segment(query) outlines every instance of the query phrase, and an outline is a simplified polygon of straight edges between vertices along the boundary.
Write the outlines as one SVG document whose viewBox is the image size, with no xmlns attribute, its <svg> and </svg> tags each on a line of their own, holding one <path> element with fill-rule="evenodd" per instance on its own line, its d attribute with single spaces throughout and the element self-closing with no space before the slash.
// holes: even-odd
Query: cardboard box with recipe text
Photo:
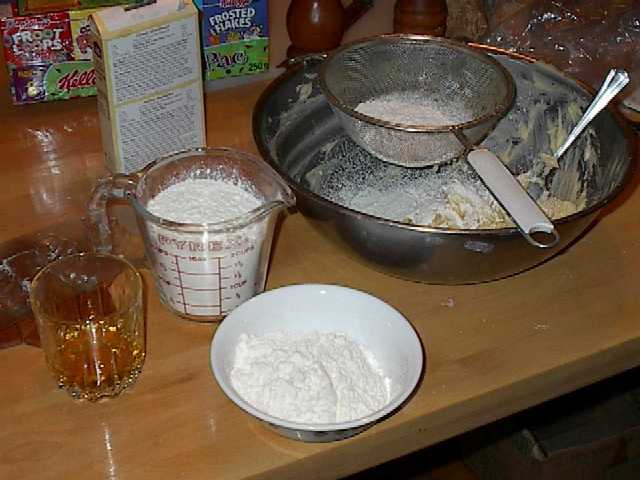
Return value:
<svg viewBox="0 0 640 480">
<path fill-rule="evenodd" d="M 206 142 L 198 17 L 196 8 L 189 2 L 178 0 L 159 0 L 154 3 L 136 8 L 114 7 L 103 9 L 91 16 L 98 107 L 103 145 L 107 166 L 112 172 L 129 173 L 140 169 L 152 161 L 179 150 L 204 146 Z"/>
</svg>

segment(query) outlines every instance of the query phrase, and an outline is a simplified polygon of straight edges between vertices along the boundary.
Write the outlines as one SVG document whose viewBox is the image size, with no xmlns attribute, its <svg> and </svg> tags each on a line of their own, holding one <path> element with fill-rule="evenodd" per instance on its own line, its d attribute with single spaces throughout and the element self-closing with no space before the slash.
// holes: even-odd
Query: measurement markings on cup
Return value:
<svg viewBox="0 0 640 480">
<path fill-rule="evenodd" d="M 174 261 L 176 266 L 175 273 L 176 271 L 179 284 L 178 288 L 181 300 L 176 300 L 176 304 L 181 305 L 184 313 L 190 313 L 187 309 L 208 309 L 217 308 L 222 312 L 222 300 L 220 294 L 222 288 L 220 277 L 220 263 L 221 259 L 218 257 L 209 258 L 195 257 L 183 257 L 176 255 L 172 255 Z M 189 262 L 199 262 L 212 261 L 216 264 L 213 272 L 191 272 L 180 267 L 180 258 L 184 259 L 187 266 L 194 265 Z M 190 300 L 194 295 L 201 299 L 200 292 L 209 292 L 213 294 L 217 293 L 218 300 L 218 304 L 203 303 L 205 304 L 194 303 L 198 299 Z M 211 288 L 209 285 L 201 283 L 207 281 L 206 277 L 218 277 L 217 283 L 218 287 Z M 189 277 L 195 277 L 196 286 L 191 286 Z"/>
<path fill-rule="evenodd" d="M 153 249 L 158 253 L 158 277 L 165 287 L 163 291 L 169 302 L 175 305 L 186 314 L 196 314 L 204 311 L 216 314 L 224 314 L 223 303 L 228 297 L 222 295 L 226 287 L 222 284 L 228 277 L 223 275 L 222 271 L 226 268 L 222 263 L 224 257 L 218 256 L 209 257 L 180 255 L 153 245 Z M 212 303 L 212 300 L 217 300 L 217 303 Z"/>
<path fill-rule="evenodd" d="M 178 260 L 178 256 L 174 255 L 174 260 L 176 268 L 177 278 L 179 283 L 179 287 L 180 294 L 182 298 L 182 304 L 184 311 L 184 313 L 187 313 L 186 302 L 184 291 L 184 286 L 182 280 L 182 273 L 180 270 L 179 262 Z"/>
<path fill-rule="evenodd" d="M 154 271 L 163 299 L 181 312 L 192 315 L 225 315 L 242 302 L 251 297 L 255 289 L 255 280 L 260 254 L 260 250 L 251 239 L 244 238 L 239 242 L 223 242 L 219 240 L 195 241 L 175 238 L 165 234 L 157 234 L 156 241 L 151 243 L 155 265 Z"/>
</svg>

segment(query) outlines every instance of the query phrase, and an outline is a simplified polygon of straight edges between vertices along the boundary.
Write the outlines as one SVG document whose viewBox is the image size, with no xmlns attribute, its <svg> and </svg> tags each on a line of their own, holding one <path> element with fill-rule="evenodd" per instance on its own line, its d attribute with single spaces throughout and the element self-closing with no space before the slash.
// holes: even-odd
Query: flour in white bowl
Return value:
<svg viewBox="0 0 640 480">
<path fill-rule="evenodd" d="M 231 383 L 240 396 L 255 408 L 273 416 L 290 421 L 315 424 L 341 422 L 357 419 L 377 411 L 389 402 L 390 392 L 390 380 L 384 376 L 372 352 L 343 333 L 315 332 L 308 334 L 297 334 L 286 332 L 273 332 L 260 336 L 242 334 L 236 347 L 233 367 L 230 374 Z"/>
</svg>

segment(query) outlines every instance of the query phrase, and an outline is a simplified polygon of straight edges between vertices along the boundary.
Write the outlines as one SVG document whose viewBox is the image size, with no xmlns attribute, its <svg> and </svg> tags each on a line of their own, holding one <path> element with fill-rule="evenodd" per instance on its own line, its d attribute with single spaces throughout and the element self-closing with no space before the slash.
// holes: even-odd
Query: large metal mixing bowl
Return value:
<svg viewBox="0 0 640 480">
<path fill-rule="evenodd" d="M 585 142 L 577 142 L 572 152 L 567 152 L 563 169 L 577 177 L 587 193 L 587 203 L 583 210 L 553 222 L 562 240 L 554 248 L 542 249 L 532 247 L 515 228 L 472 230 L 433 228 L 379 218 L 343 206 L 311 189 L 305 178 L 319 157 L 345 135 L 320 91 L 318 83 L 318 60 L 303 61 L 275 80 L 263 93 L 254 109 L 253 122 L 254 139 L 263 157 L 284 177 L 296 194 L 298 208 L 326 238 L 339 244 L 351 254 L 375 269 L 397 277 L 434 284 L 464 284 L 494 280 L 515 274 L 535 266 L 556 254 L 575 241 L 595 219 L 602 207 L 618 195 L 630 180 L 635 157 L 631 131 L 624 120 L 612 109 L 605 110 L 592 122 L 590 134 L 599 151 L 595 161 L 587 165 L 581 151 Z M 502 158 L 506 151 L 515 159 L 508 166 L 517 175 L 540 159 L 540 152 L 552 152 L 547 124 L 554 121 L 575 122 L 592 97 L 594 92 L 549 66 L 516 55 L 486 47 L 480 47 L 498 59 L 513 75 L 518 93 L 513 115 L 522 115 L 529 130 L 517 125 L 511 130 L 499 126 L 484 142 Z M 372 159 L 370 169 L 382 168 Z M 566 117 L 570 109 L 573 116 Z"/>
</svg>

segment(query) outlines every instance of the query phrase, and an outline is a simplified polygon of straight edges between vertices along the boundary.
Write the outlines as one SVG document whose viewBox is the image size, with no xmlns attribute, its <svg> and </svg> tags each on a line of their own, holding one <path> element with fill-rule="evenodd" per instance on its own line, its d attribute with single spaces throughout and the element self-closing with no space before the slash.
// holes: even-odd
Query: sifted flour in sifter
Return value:
<svg viewBox="0 0 640 480">
<path fill-rule="evenodd" d="M 425 125 L 438 126 L 453 125 L 469 121 L 472 116 L 466 109 L 460 109 L 452 108 L 450 104 L 445 107 L 438 104 L 420 92 L 409 92 L 392 93 L 372 98 L 357 105 L 355 109 L 356 111 L 374 118 L 394 123 L 410 125 Z"/>
<path fill-rule="evenodd" d="M 285 420 L 315 424 L 347 421 L 363 417 L 378 410 L 388 403 L 390 394 L 390 380 L 384 376 L 371 352 L 344 334 L 316 332 L 304 335 L 285 332 L 274 332 L 259 336 L 242 334 L 236 347 L 234 362 L 230 375 L 232 385 L 245 400 L 259 410 Z"/>
</svg>

